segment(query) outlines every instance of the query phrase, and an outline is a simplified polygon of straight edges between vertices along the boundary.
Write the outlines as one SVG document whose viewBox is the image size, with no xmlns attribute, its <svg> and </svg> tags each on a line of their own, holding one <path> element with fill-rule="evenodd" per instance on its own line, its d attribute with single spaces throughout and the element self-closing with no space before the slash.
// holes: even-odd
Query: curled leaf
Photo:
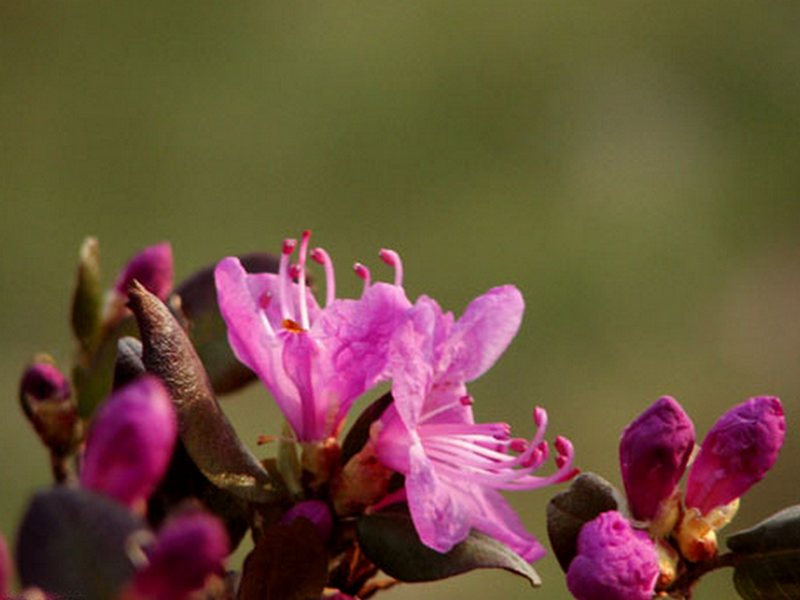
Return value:
<svg viewBox="0 0 800 600">
<path fill-rule="evenodd" d="M 580 475 L 573 481 L 569 488 L 553 497 L 547 506 L 547 526 L 550 543 L 562 569 L 566 572 L 577 551 L 578 534 L 585 523 L 592 520 L 601 513 L 611 510 L 620 510 L 625 504 L 618 490 L 603 478 L 593 473 L 588 472 Z"/>
<path fill-rule="evenodd" d="M 232 492 L 244 499 L 255 502 L 270 502 L 276 494 L 269 474 L 241 441 L 216 400 L 206 372 L 185 332 L 164 304 L 142 286 L 134 283 L 129 291 L 129 305 L 138 320 L 143 347 L 143 361 L 148 371 L 159 376 L 167 386 L 178 413 L 180 438 L 190 457 L 204 475 L 217 486 Z"/>
</svg>

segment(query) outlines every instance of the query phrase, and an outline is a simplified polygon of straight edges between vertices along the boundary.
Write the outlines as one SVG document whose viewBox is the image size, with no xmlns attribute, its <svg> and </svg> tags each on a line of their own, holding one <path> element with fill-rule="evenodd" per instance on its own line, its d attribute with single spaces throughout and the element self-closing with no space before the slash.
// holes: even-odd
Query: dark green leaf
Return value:
<svg viewBox="0 0 800 600">
<path fill-rule="evenodd" d="M 73 293 L 71 315 L 71 322 L 73 331 L 85 353 L 91 353 L 97 340 L 100 328 L 103 293 L 100 277 L 100 269 L 99 246 L 97 239 L 89 237 L 84 240 L 80 250 L 76 285 Z"/>
<path fill-rule="evenodd" d="M 407 582 L 418 582 L 439 580 L 477 569 L 494 568 L 504 569 L 525 578 L 535 587 L 541 584 L 539 576 L 527 562 L 504 544 L 482 533 L 473 530 L 466 539 L 447 553 L 442 554 L 426 546 L 420 541 L 406 506 L 392 508 L 362 517 L 357 524 L 358 541 L 364 553 L 375 565 L 394 578 Z"/>
<path fill-rule="evenodd" d="M 90 418 L 97 406 L 111 393 L 118 350 L 118 339 L 136 332 L 135 321 L 129 316 L 114 324 L 112 328 L 105 331 L 96 349 L 88 359 L 88 363 L 80 362 L 73 368 L 73 381 L 76 392 L 79 414 L 84 418 Z"/>
<path fill-rule="evenodd" d="M 351 427 L 342 445 L 341 463 L 345 464 L 364 447 L 369 438 L 371 424 L 378 419 L 389 406 L 393 399 L 390 392 L 388 392 L 370 404 L 361 414 L 356 421 Z"/>
<path fill-rule="evenodd" d="M 164 381 L 171 395 L 178 414 L 180 437 L 192 461 L 212 483 L 249 501 L 268 502 L 274 499 L 276 494 L 272 480 L 264 468 L 241 441 L 217 402 L 205 370 L 185 332 L 163 303 L 139 284 L 133 283 L 129 295 L 129 305 L 138 320 L 143 347 L 143 361 L 148 371 L 157 375 Z"/>
<path fill-rule="evenodd" d="M 214 266 L 209 266 L 199 271 L 178 286 L 174 292 L 179 299 L 178 305 L 181 315 L 187 323 L 189 334 L 195 348 L 206 369 L 216 394 L 225 394 L 240 388 L 255 379 L 255 375 L 235 358 L 228 344 L 227 337 L 227 329 L 219 311 L 214 280 Z M 279 261 L 275 256 L 264 253 L 255 253 L 239 257 L 245 269 L 250 273 L 267 272 L 277 272 Z"/>
<path fill-rule="evenodd" d="M 603 512 L 611 510 L 621 510 L 625 503 L 622 496 L 615 487 L 598 475 L 586 472 L 580 475 L 573 481 L 569 488 L 553 497 L 547 506 L 547 526 L 550 543 L 562 569 L 566 572 L 577 551 L 577 540 L 579 532 L 585 523 L 592 520 Z"/>
<path fill-rule="evenodd" d="M 732 535 L 727 540 L 727 545 L 735 554 L 734 583 L 739 594 L 747 600 L 780 600 L 800 598 L 800 505 L 795 505 L 779 512 L 751 528 Z"/>
<path fill-rule="evenodd" d="M 297 519 L 288 525 L 275 525 L 266 529 L 245 562 L 238 596 L 238 600 L 307 600 L 320 598 L 327 578 L 328 558 L 324 545 L 313 525 L 305 519 Z"/>
<path fill-rule="evenodd" d="M 116 597 L 120 589 L 132 576 L 135 570 L 126 552 L 126 543 L 134 532 L 145 529 L 145 525 L 122 505 L 86 490 L 62 486 L 37 494 L 30 504 L 20 527 L 17 550 L 18 569 L 23 586 L 35 586 L 61 598 L 80 598 L 84 600 L 108 600 Z"/>
</svg>

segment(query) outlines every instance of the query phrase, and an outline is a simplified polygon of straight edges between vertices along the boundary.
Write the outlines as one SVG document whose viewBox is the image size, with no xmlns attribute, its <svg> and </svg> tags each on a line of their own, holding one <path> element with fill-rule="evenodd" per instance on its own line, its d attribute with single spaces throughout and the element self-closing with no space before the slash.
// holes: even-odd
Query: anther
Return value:
<svg viewBox="0 0 800 600">
<path fill-rule="evenodd" d="M 402 286 L 403 278 L 403 265 L 398 253 L 389 249 L 380 249 L 379 256 L 383 262 L 395 269 L 395 274 L 394 285 L 398 286 Z"/>
</svg>

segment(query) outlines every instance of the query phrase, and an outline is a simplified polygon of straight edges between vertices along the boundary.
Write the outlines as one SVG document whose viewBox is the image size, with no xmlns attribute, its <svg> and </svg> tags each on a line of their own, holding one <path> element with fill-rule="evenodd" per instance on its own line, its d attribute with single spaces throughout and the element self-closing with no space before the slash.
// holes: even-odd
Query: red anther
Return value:
<svg viewBox="0 0 800 600">
<path fill-rule="evenodd" d="M 297 240 L 290 238 L 284 240 L 282 244 L 282 254 L 287 255 L 291 255 L 294 251 L 297 245 Z"/>
<path fill-rule="evenodd" d="M 289 277 L 294 280 L 299 280 L 301 276 L 302 270 L 300 266 L 296 264 L 292 264 L 289 268 Z"/>
<path fill-rule="evenodd" d="M 370 280 L 370 270 L 364 264 L 357 262 L 353 266 L 353 270 L 358 277 L 364 280 Z"/>
<path fill-rule="evenodd" d="M 464 406 L 472 406 L 474 403 L 474 399 L 469 395 L 465 395 L 460 398 L 460 403 Z"/>
<path fill-rule="evenodd" d="M 533 418 L 534 422 L 537 426 L 541 426 L 547 419 L 547 414 L 544 408 L 538 406 L 534 408 L 533 414 Z"/>
<path fill-rule="evenodd" d="M 317 247 L 312 249 L 310 255 L 311 259 L 321 265 L 327 264 L 330 260 L 328 254 L 321 248 Z"/>
<path fill-rule="evenodd" d="M 388 249 L 380 249 L 379 256 L 383 262 L 392 267 L 396 267 L 399 261 L 399 256 L 395 251 Z"/>
<path fill-rule="evenodd" d="M 528 448 L 528 441 L 521 438 L 515 438 L 510 441 L 509 446 L 511 450 L 517 453 L 521 453 L 525 452 Z"/>
</svg>

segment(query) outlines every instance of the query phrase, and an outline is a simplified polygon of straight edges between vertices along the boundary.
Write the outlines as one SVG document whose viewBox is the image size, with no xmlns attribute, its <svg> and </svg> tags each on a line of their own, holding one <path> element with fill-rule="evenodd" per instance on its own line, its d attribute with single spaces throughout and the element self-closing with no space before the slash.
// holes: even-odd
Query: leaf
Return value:
<svg viewBox="0 0 800 600">
<path fill-rule="evenodd" d="M 350 429 L 342 444 L 341 463 L 345 464 L 363 448 L 369 438 L 371 424 L 378 419 L 389 406 L 393 400 L 390 392 L 388 392 L 373 402 L 364 410 Z"/>
<path fill-rule="evenodd" d="M 306 519 L 300 518 L 287 525 L 275 525 L 266 529 L 245 561 L 239 591 L 238 600 L 306 600 L 320 598 L 327 578 L 328 558 L 327 553 L 314 525 Z"/>
<path fill-rule="evenodd" d="M 120 321 L 109 330 L 105 331 L 95 350 L 86 363 L 81 362 L 73 368 L 73 381 L 75 385 L 79 414 L 84 418 L 90 418 L 95 409 L 111 394 L 118 349 L 118 339 L 136 332 L 135 321 L 129 317 Z"/>
<path fill-rule="evenodd" d="M 126 544 L 133 533 L 145 529 L 145 525 L 122 505 L 86 490 L 61 486 L 39 493 L 31 501 L 20 527 L 17 550 L 17 560 L 19 575 L 24 586 L 36 586 L 51 594 L 64 598 L 80 598 L 84 600 L 107 600 L 115 597 L 120 589 L 132 576 L 135 570 L 126 552 Z"/>
<path fill-rule="evenodd" d="M 624 509 L 625 503 L 623 497 L 615 487 L 598 475 L 588 472 L 580 475 L 573 481 L 569 488 L 553 497 L 547 505 L 547 526 L 550 543 L 563 571 L 566 572 L 577 551 L 577 539 L 581 529 L 585 523 L 592 520 L 604 511 Z"/>
<path fill-rule="evenodd" d="M 83 351 L 88 354 L 92 353 L 100 330 L 103 293 L 100 276 L 99 244 L 96 238 L 88 237 L 83 241 L 80 251 L 76 285 L 73 293 L 71 315 L 71 323 L 73 331 Z"/>
<path fill-rule="evenodd" d="M 236 359 L 229 346 L 227 338 L 227 327 L 219 311 L 214 278 L 214 264 L 199 271 L 178 286 L 175 293 L 179 299 L 179 308 L 181 315 L 187 322 L 190 339 L 206 369 L 216 394 L 225 394 L 234 391 L 256 379 L 255 374 Z M 239 257 L 245 269 L 250 273 L 267 272 L 277 273 L 279 259 L 269 253 L 254 253 Z"/>
<path fill-rule="evenodd" d="M 800 598 L 800 505 L 795 505 L 779 512 L 751 528 L 734 534 L 727 539 L 727 545 L 734 553 L 734 583 L 738 593 L 747 600 L 764 600 Z"/>
<path fill-rule="evenodd" d="M 252 502 L 270 502 L 277 496 L 269 474 L 241 441 L 218 404 L 203 366 L 183 329 L 161 301 L 139 284 L 133 283 L 129 295 L 129 305 L 138 320 L 143 346 L 143 361 L 148 371 L 159 376 L 168 388 L 177 411 L 181 441 L 195 464 L 212 483 Z"/>
<path fill-rule="evenodd" d="M 525 560 L 499 541 L 480 532 L 473 530 L 466 539 L 447 553 L 440 553 L 426 546 L 420 541 L 412 520 L 406 507 L 403 505 L 361 517 L 357 524 L 357 535 L 359 544 L 365 555 L 378 567 L 392 577 L 405 582 L 419 582 L 439 580 L 477 569 L 500 568 L 526 578 L 534 588 L 542 584 L 537 573 Z"/>
</svg>

